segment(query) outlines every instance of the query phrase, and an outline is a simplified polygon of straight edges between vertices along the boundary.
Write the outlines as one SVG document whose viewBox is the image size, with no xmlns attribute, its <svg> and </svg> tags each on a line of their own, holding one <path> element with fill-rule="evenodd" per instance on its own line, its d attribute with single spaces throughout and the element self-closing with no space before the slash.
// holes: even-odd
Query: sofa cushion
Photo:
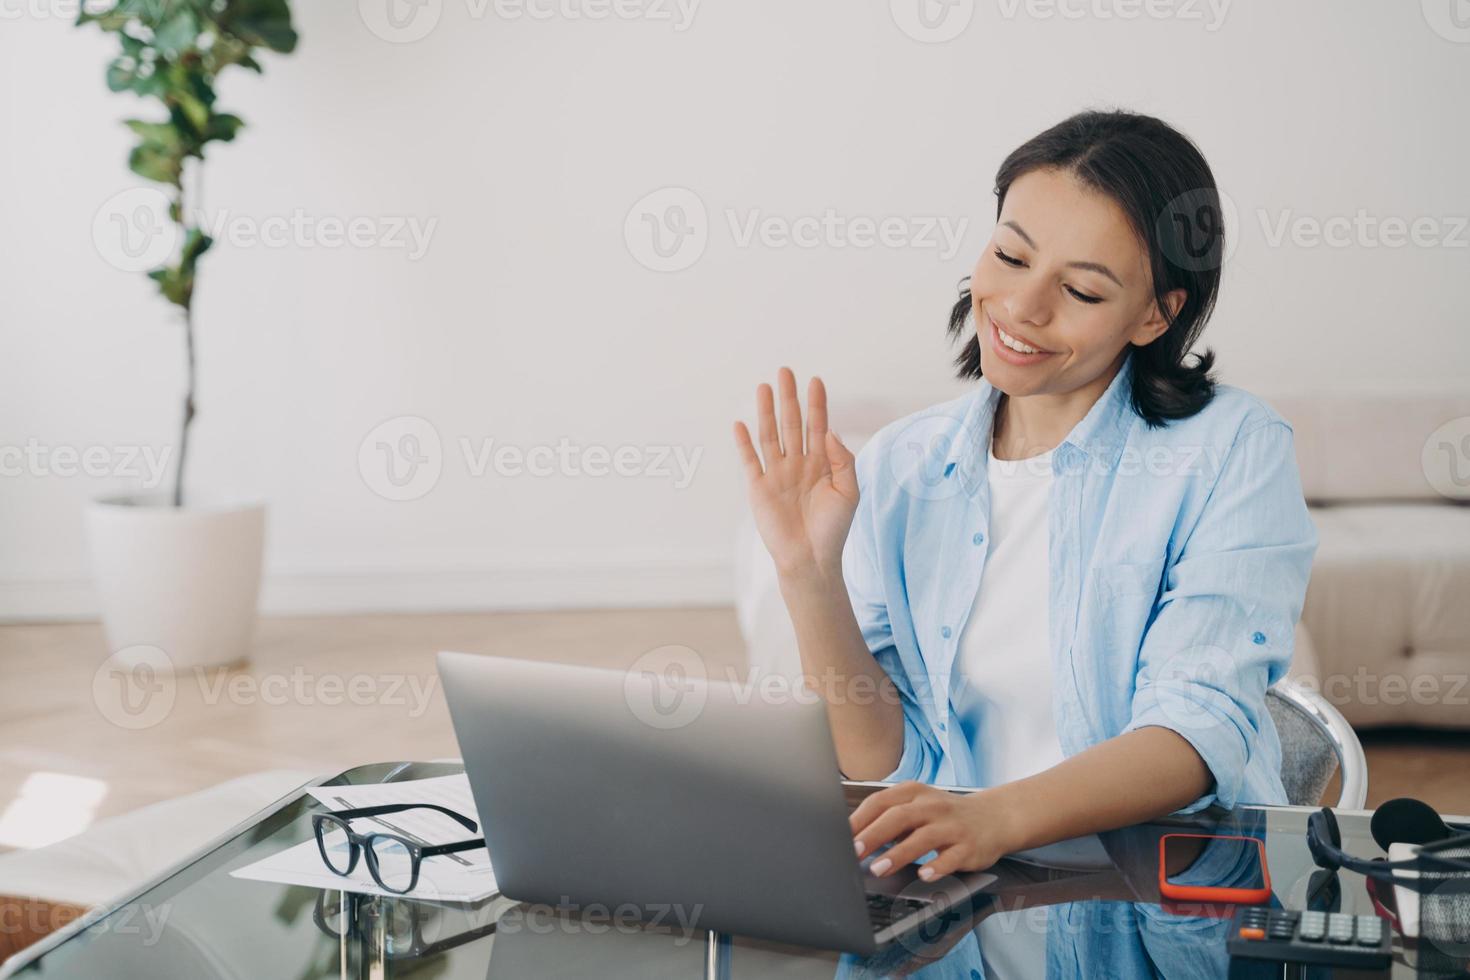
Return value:
<svg viewBox="0 0 1470 980">
<path fill-rule="evenodd" d="M 1442 504 L 1382 503 L 1316 507 L 1311 511 L 1320 541 L 1301 619 L 1312 636 L 1321 693 L 1356 726 L 1403 724 L 1470 728 L 1470 509 Z"/>
</svg>

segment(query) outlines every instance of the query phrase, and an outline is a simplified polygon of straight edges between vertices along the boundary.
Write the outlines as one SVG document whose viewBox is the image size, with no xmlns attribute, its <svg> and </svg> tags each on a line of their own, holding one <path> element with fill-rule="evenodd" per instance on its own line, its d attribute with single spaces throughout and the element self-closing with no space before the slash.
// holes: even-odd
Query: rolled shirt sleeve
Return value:
<svg viewBox="0 0 1470 980">
<path fill-rule="evenodd" d="M 1290 425 L 1277 417 L 1241 430 L 1230 447 L 1197 521 L 1164 581 L 1164 589 L 1141 643 L 1130 720 L 1124 731 L 1153 726 L 1174 730 L 1195 748 L 1213 776 L 1213 788 L 1181 812 L 1193 812 L 1214 803 L 1229 808 L 1240 802 L 1271 802 L 1251 799 L 1256 788 L 1246 786 L 1247 764 L 1254 752 L 1280 749 L 1274 739 L 1262 741 L 1266 690 L 1287 672 L 1318 538 L 1304 502 Z"/>
<path fill-rule="evenodd" d="M 878 539 L 874 513 L 881 435 L 869 441 L 858 454 L 856 465 L 860 491 L 860 500 L 843 552 L 842 561 L 844 580 L 855 616 L 868 649 L 895 685 L 900 696 L 904 722 L 903 747 L 899 764 L 884 781 L 917 780 L 932 783 L 938 770 L 940 750 L 899 654 L 890 618 L 888 602 L 877 557 Z"/>
</svg>

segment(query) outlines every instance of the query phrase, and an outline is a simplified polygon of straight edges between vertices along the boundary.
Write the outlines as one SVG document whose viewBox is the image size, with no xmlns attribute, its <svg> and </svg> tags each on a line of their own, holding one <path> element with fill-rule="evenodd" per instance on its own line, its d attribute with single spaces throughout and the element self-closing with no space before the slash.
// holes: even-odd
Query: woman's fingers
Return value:
<svg viewBox="0 0 1470 980">
<path fill-rule="evenodd" d="M 982 870 L 963 868 L 968 851 L 960 843 L 949 843 L 938 847 L 937 856 L 922 866 L 918 873 L 923 881 L 935 881 L 963 870 Z"/>
<path fill-rule="evenodd" d="M 868 795 L 850 815 L 850 825 L 855 837 L 859 835 L 880 816 L 894 806 L 907 802 L 915 797 L 923 785 L 915 781 L 906 781 Z"/>
<path fill-rule="evenodd" d="M 748 480 L 753 481 L 763 476 L 764 472 L 759 456 L 754 446 L 748 429 L 744 422 L 738 421 L 734 423 L 734 435 L 739 455 Z"/>
<path fill-rule="evenodd" d="M 807 408 L 806 446 L 808 454 L 823 459 L 826 455 L 826 433 L 828 429 L 827 407 L 825 387 L 819 377 L 813 375 L 808 384 Z"/>
<path fill-rule="evenodd" d="M 757 389 L 758 432 L 766 465 L 770 466 L 774 461 L 780 459 L 782 454 L 775 413 L 773 392 L 769 384 L 761 383 Z"/>
<path fill-rule="evenodd" d="M 780 392 L 781 415 L 780 426 L 783 449 L 787 455 L 799 456 L 803 454 L 803 442 L 801 409 L 798 400 L 794 374 L 788 367 L 782 367 L 778 373 L 778 384 Z"/>
<path fill-rule="evenodd" d="M 955 843 L 950 832 L 938 825 L 921 823 L 901 841 L 897 843 L 871 864 L 869 870 L 876 876 L 882 877 L 915 862 L 920 858 L 938 848 L 950 846 Z"/>
</svg>

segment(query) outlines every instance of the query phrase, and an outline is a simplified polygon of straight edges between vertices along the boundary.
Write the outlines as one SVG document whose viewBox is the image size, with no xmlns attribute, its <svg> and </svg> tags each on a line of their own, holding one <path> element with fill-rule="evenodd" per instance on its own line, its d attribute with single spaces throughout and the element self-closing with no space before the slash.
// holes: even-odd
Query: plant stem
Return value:
<svg viewBox="0 0 1470 980">
<path fill-rule="evenodd" d="M 186 376 L 185 395 L 180 429 L 179 450 L 173 495 L 173 507 L 178 508 L 183 506 L 183 488 L 191 424 L 196 413 L 195 396 L 196 360 L 191 286 L 185 296 L 183 307 L 183 319 L 186 353 Z M 186 242 L 188 237 L 189 217 L 185 205 L 184 179 L 181 173 L 177 189 L 178 217 Z"/>
<path fill-rule="evenodd" d="M 185 468 L 191 423 L 196 413 L 195 398 L 195 350 L 192 307 L 192 301 L 184 307 L 184 326 L 187 364 L 186 371 L 186 388 L 179 444 L 179 456 L 176 470 L 173 503 L 173 507 L 181 507 L 183 503 L 183 491 Z"/>
</svg>

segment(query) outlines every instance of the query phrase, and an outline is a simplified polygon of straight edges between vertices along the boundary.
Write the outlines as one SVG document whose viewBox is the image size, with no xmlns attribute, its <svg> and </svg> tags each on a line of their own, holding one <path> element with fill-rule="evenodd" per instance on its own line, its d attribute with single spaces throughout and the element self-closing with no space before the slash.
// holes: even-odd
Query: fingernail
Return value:
<svg viewBox="0 0 1470 980">
<path fill-rule="evenodd" d="M 860 840 L 854 840 L 855 852 L 858 857 L 862 856 L 866 849 L 866 845 Z"/>
<path fill-rule="evenodd" d="M 920 869 L 918 873 L 920 878 L 926 881 L 932 881 L 935 876 L 933 869 L 927 866 Z"/>
<path fill-rule="evenodd" d="M 886 873 L 892 866 L 891 860 L 887 858 L 883 858 L 873 863 L 870 867 L 870 872 L 876 876 L 880 876 Z"/>
</svg>

